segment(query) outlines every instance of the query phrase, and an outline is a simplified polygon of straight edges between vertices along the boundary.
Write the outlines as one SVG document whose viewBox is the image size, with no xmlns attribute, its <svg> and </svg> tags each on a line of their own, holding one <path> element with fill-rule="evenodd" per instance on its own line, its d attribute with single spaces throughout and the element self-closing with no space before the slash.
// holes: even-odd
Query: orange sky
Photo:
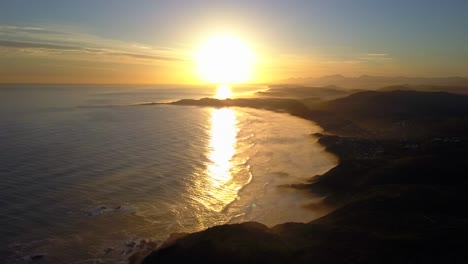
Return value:
<svg viewBox="0 0 468 264">
<path fill-rule="evenodd" d="M 436 77 L 449 76 L 468 76 L 468 38 L 467 1 L 455 1 L 450 4 L 434 0 L 394 1 L 340 1 L 336 0 L 318 1 L 167 1 L 113 1 L 112 6 L 106 1 L 69 1 L 45 0 L 38 4 L 34 1 L 0 1 L 0 83 L 134 83 L 197 84 L 205 82 L 198 76 L 193 54 L 199 45 L 211 36 L 222 33 L 228 33 L 239 37 L 251 47 L 256 56 L 251 83 L 267 83 L 294 77 L 316 77 L 335 74 L 350 76 L 367 75 Z"/>
</svg>

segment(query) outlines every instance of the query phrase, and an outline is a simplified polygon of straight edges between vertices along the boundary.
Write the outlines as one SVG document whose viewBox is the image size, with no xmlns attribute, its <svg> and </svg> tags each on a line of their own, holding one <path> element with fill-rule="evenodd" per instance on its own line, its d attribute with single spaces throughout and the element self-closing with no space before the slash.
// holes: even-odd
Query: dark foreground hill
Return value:
<svg viewBox="0 0 468 264">
<path fill-rule="evenodd" d="M 383 92 L 369 91 L 356 93 L 347 97 L 320 103 L 311 106 L 318 122 L 328 131 L 333 133 L 351 136 L 359 136 L 360 131 L 367 131 L 372 137 L 381 139 L 390 138 L 403 140 L 408 139 L 436 137 L 445 137 L 467 135 L 468 129 L 466 125 L 468 121 L 468 96 L 441 92 L 427 92 L 405 91 L 395 90 L 397 91 Z M 347 131 L 340 127 L 330 127 L 328 123 L 335 120 L 343 124 L 350 122 L 358 129 L 355 133 Z M 328 120 L 320 121 L 323 117 L 320 112 L 333 116 Z"/>
<path fill-rule="evenodd" d="M 316 101 L 325 100 L 330 100 L 346 96 L 356 92 L 362 91 L 355 89 L 348 89 L 339 87 L 334 85 L 328 86 L 317 87 L 311 86 L 289 85 L 270 85 L 268 90 L 255 93 L 259 96 L 270 98 L 290 98 L 299 99 L 312 102 Z"/>
<path fill-rule="evenodd" d="M 465 208 L 468 201 L 467 189 L 468 185 L 468 146 L 467 131 L 468 96 L 441 93 L 399 92 L 364 92 L 317 105 L 310 110 L 299 101 L 291 100 L 206 100 L 197 101 L 189 100 L 180 101 L 175 104 L 222 106 L 248 106 L 288 112 L 301 117 L 311 119 L 320 124 L 328 133 L 319 135 L 321 144 L 340 158 L 339 165 L 323 175 L 312 178 L 309 184 L 293 185 L 292 188 L 304 188 L 326 197 L 325 202 L 336 207 L 336 211 L 309 223 L 286 223 L 270 228 L 257 223 L 248 223 L 218 226 L 193 234 L 177 234 L 160 248 L 146 257 L 142 263 L 408 263 L 468 263 L 468 212 Z"/>
<path fill-rule="evenodd" d="M 446 92 L 458 94 L 468 94 L 468 83 L 465 85 L 454 86 L 440 85 L 396 85 L 383 87 L 377 90 L 382 91 L 394 91 L 398 90 L 405 91 L 410 91 L 431 92 Z"/>
<path fill-rule="evenodd" d="M 346 88 L 369 89 L 374 89 L 385 86 L 404 85 L 421 85 L 444 86 L 468 86 L 468 78 L 464 77 L 422 78 L 414 77 L 394 76 L 396 77 L 364 75 L 357 77 L 346 77 L 338 74 L 336 75 L 323 76 L 318 78 L 296 78 L 285 80 L 281 83 L 290 84 L 297 84 L 313 86 L 320 86 L 335 85 Z"/>
</svg>

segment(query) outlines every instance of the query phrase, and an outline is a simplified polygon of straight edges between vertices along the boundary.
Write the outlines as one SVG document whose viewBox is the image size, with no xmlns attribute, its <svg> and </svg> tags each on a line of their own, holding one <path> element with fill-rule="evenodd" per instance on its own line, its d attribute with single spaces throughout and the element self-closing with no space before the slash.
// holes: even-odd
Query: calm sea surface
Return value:
<svg viewBox="0 0 468 264">
<path fill-rule="evenodd" d="M 284 187 L 289 184 L 304 182 L 312 176 L 323 173 L 336 165 L 336 158 L 326 152 L 310 134 L 322 130 L 311 122 L 284 114 L 245 108 L 223 108 L 159 105 L 137 105 L 146 102 L 163 102 L 186 98 L 213 97 L 217 89 L 198 87 L 113 86 L 62 86 L 58 85 L 16 86 L 2 85 L 0 92 L 0 262 L 13 263 L 29 263 L 34 255 L 44 263 L 108 263 L 126 262 L 129 256 L 144 246 L 140 240 L 159 242 L 175 232 L 193 232 L 218 224 L 248 221 L 258 221 L 271 226 L 288 221 L 305 222 L 316 218 L 319 214 L 307 206 L 321 201 L 307 193 Z M 262 87 L 234 87 L 234 96 L 245 96 Z"/>
</svg>

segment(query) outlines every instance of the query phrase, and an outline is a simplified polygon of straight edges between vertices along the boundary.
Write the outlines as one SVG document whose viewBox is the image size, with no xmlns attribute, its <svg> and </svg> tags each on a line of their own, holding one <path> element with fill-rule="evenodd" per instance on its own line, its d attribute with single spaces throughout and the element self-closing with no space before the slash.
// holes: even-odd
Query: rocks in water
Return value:
<svg viewBox="0 0 468 264">
<path fill-rule="evenodd" d="M 104 251 L 106 255 L 110 253 L 113 249 L 112 248 L 108 248 Z"/>
<path fill-rule="evenodd" d="M 45 255 L 43 254 L 36 254 L 38 255 L 34 255 L 30 256 L 30 259 L 33 261 L 37 261 L 41 260 L 45 258 Z"/>
<path fill-rule="evenodd" d="M 106 206 L 100 206 L 87 212 L 87 216 L 95 216 L 107 214 L 112 213 L 132 213 L 136 211 L 134 208 L 122 205 L 119 205 L 114 207 Z"/>
<path fill-rule="evenodd" d="M 147 248 L 151 248 L 154 249 L 162 242 L 158 241 L 160 242 L 151 241 L 151 240 L 146 243 Z"/>
<path fill-rule="evenodd" d="M 142 239 L 138 242 L 139 241 L 129 241 L 125 242 L 125 246 L 128 248 L 136 250 L 143 250 L 152 249 L 156 248 L 159 244 L 158 242 L 150 240 Z"/>
<path fill-rule="evenodd" d="M 105 206 L 101 206 L 99 207 L 98 207 L 92 210 L 88 211 L 87 215 L 89 216 L 93 216 L 100 215 L 104 214 L 104 213 L 112 211 L 113 210 Z"/>
<path fill-rule="evenodd" d="M 131 248 L 135 247 L 136 243 L 137 242 L 132 241 L 128 241 L 130 242 L 126 242 L 126 246 L 130 248 Z"/>
<path fill-rule="evenodd" d="M 146 245 L 146 240 L 142 239 L 140 242 L 141 243 L 137 246 L 141 249 L 143 249 Z"/>
<path fill-rule="evenodd" d="M 139 243 L 136 244 L 133 254 L 131 254 L 128 258 L 129 264 L 141 264 L 143 258 L 157 248 L 160 243 L 160 241 L 155 241 L 142 239 Z"/>
<path fill-rule="evenodd" d="M 114 258 L 119 259 L 126 258 L 130 264 L 140 264 L 144 257 L 151 253 L 154 250 L 161 244 L 161 241 L 154 241 L 150 239 L 146 239 L 140 238 L 141 239 L 136 239 L 124 241 L 119 245 L 113 248 L 109 247 L 109 248 L 103 250 L 107 258 Z"/>
</svg>

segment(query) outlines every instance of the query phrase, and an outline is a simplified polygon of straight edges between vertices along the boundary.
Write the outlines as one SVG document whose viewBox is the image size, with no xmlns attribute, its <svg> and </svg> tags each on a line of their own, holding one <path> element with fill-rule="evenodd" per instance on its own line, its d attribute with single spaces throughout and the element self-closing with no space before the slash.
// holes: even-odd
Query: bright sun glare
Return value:
<svg viewBox="0 0 468 264">
<path fill-rule="evenodd" d="M 232 93 L 230 87 L 227 85 L 219 85 L 216 93 L 215 98 L 220 99 L 226 99 L 231 97 L 232 95 Z"/>
<path fill-rule="evenodd" d="M 199 47 L 195 53 L 198 73 L 205 81 L 218 84 L 233 84 L 248 81 L 252 76 L 252 68 L 254 60 L 254 56 L 252 51 L 247 44 L 237 37 L 232 35 L 222 34 L 210 38 Z"/>
</svg>

